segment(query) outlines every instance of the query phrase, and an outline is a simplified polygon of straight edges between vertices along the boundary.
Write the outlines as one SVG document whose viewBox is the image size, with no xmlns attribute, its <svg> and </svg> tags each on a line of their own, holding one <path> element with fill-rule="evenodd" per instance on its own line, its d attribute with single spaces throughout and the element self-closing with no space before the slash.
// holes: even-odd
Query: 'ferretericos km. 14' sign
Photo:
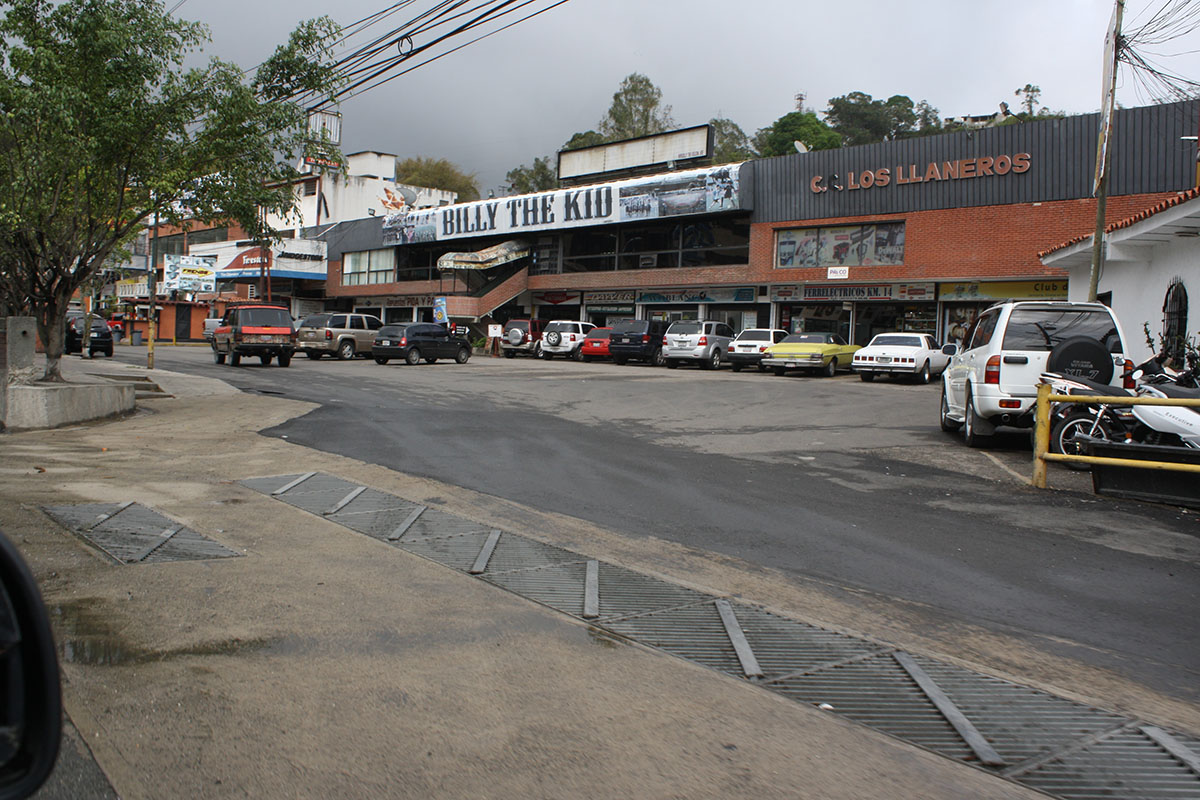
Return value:
<svg viewBox="0 0 1200 800">
<path fill-rule="evenodd" d="M 832 190 L 847 191 L 887 187 L 891 185 L 922 184 L 927 182 L 981 178 L 1024 173 L 1031 168 L 1031 156 L 1028 152 L 926 163 L 923 168 L 916 164 L 848 172 L 844 177 L 835 174 L 827 175 L 814 175 L 809 182 L 810 190 L 816 195 Z"/>
</svg>

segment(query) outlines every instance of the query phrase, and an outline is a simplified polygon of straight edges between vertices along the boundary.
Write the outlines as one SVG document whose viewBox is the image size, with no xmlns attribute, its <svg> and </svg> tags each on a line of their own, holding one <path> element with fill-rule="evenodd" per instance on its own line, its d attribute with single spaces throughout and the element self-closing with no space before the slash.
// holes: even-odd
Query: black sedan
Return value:
<svg viewBox="0 0 1200 800">
<path fill-rule="evenodd" d="M 91 323 L 91 332 L 88 343 L 88 355 L 94 357 L 97 353 L 101 353 L 108 357 L 113 355 L 114 342 L 111 330 L 106 320 L 100 317 L 93 317 Z M 82 353 L 81 331 L 84 325 L 84 317 L 73 317 L 67 321 L 64 348 L 64 353 Z"/>
<path fill-rule="evenodd" d="M 386 325 L 378 330 L 371 352 L 376 364 L 387 364 L 390 359 L 403 359 L 408 365 L 417 365 L 422 359 L 427 363 L 433 364 L 440 358 L 451 358 L 460 364 L 467 363 L 471 353 L 470 345 L 465 339 L 451 335 L 444 325 L 431 323 L 408 323 Z"/>
</svg>

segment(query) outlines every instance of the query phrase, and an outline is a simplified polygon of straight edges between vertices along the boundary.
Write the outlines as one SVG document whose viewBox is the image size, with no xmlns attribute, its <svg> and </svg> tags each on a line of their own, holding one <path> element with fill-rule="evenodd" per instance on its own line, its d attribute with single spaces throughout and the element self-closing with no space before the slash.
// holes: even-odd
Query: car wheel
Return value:
<svg viewBox="0 0 1200 800">
<path fill-rule="evenodd" d="M 651 359 L 652 366 L 661 366 L 665 363 L 666 359 L 661 348 L 657 348 L 653 353 Z"/>
<path fill-rule="evenodd" d="M 679 366 L 679 362 L 675 359 L 665 359 L 664 365 L 669 369 L 675 369 Z"/>
<path fill-rule="evenodd" d="M 943 380 L 939 419 L 941 429 L 946 432 L 954 432 L 960 429 L 962 423 L 952 419 L 949 415 L 948 395 L 945 383 Z"/>
<path fill-rule="evenodd" d="M 463 347 L 456 352 L 455 359 L 456 363 L 461 364 L 467 363 L 470 357 L 470 349 Z"/>
<path fill-rule="evenodd" d="M 731 366 L 731 370 L 736 373 L 741 371 L 743 365 L 739 363 L 732 363 Z"/>
<path fill-rule="evenodd" d="M 339 344 L 336 353 L 338 360 L 349 360 L 353 358 L 355 354 L 355 346 L 352 340 L 347 339 Z"/>
<path fill-rule="evenodd" d="M 992 437 L 980 434 L 978 428 L 980 419 L 974 410 L 973 399 L 972 395 L 968 392 L 965 403 L 965 419 L 963 427 L 964 441 L 967 446 L 973 448 L 981 448 L 990 443 Z"/>
<path fill-rule="evenodd" d="M 307 350 L 305 352 L 307 357 L 312 360 L 319 360 L 322 355 L 319 351 Z"/>
<path fill-rule="evenodd" d="M 504 357 L 510 359 L 515 358 L 515 352 L 512 350 L 504 350 Z"/>
<path fill-rule="evenodd" d="M 278 357 L 278 366 L 283 367 L 288 367 L 292 358 L 292 354 L 288 353 L 281 353 Z"/>
<path fill-rule="evenodd" d="M 714 348 L 714 349 L 708 360 L 700 363 L 704 369 L 718 370 L 722 362 L 722 355 L 719 349 Z"/>
<path fill-rule="evenodd" d="M 535 358 L 541 359 L 545 357 L 546 355 L 542 348 L 541 341 L 535 343 L 533 353 Z"/>
<path fill-rule="evenodd" d="M 786 370 L 782 367 L 774 367 L 773 370 L 775 376 L 784 376 Z"/>
<path fill-rule="evenodd" d="M 582 355 L 581 360 L 586 363 L 590 363 L 593 360 L 591 356 L 586 355 Z"/>
<path fill-rule="evenodd" d="M 226 354 L 219 352 L 214 346 L 213 351 L 213 359 L 215 364 L 222 365 L 226 362 Z"/>
<path fill-rule="evenodd" d="M 624 365 L 627 363 L 627 359 L 614 357 L 614 363 L 618 365 Z"/>
<path fill-rule="evenodd" d="M 436 363 L 438 359 L 435 357 L 428 357 L 424 359 L 427 364 L 432 364 Z"/>
<path fill-rule="evenodd" d="M 829 363 L 822 372 L 823 377 L 834 377 L 837 369 L 837 358 L 832 358 Z"/>
<path fill-rule="evenodd" d="M 105 357 L 111 358 L 113 355 L 113 349 L 111 346 L 104 351 L 103 350 Z"/>
<path fill-rule="evenodd" d="M 582 351 L 582 345 L 576 348 L 571 354 L 570 356 L 574 361 L 579 362 L 585 360 Z"/>
<path fill-rule="evenodd" d="M 868 371 L 864 371 L 859 373 L 862 382 L 871 382 L 875 379 L 875 374 Z"/>
<path fill-rule="evenodd" d="M 421 359 L 421 355 L 419 349 L 415 347 L 411 347 L 408 351 L 405 358 L 407 364 L 411 366 L 417 365 Z"/>
<path fill-rule="evenodd" d="M 376 364 L 382 365 L 386 365 L 389 361 L 389 359 L 385 357 L 375 357 L 374 360 Z"/>
<path fill-rule="evenodd" d="M 231 352 L 228 356 L 228 365 L 235 367 L 240 366 L 241 359 L 241 355 L 235 352 Z"/>
<path fill-rule="evenodd" d="M 271 362 L 274 357 L 270 354 L 264 354 L 259 356 L 260 361 L 263 366 L 268 366 Z"/>
<path fill-rule="evenodd" d="M 926 361 L 922 369 L 918 375 L 918 381 L 924 385 L 928 385 L 931 381 L 932 377 L 932 373 L 930 365 L 928 361 Z"/>
<path fill-rule="evenodd" d="M 760 362 L 756 365 L 757 367 L 757 371 L 761 373 L 762 372 L 766 372 L 767 368 L 765 365 Z"/>
<path fill-rule="evenodd" d="M 540 357 L 548 361 L 553 359 L 553 354 L 544 350 L 540 352 Z"/>
<path fill-rule="evenodd" d="M 1051 452 L 1073 455 L 1086 455 L 1086 442 L 1088 438 L 1107 440 L 1111 440 L 1111 434 L 1104 422 L 1096 423 L 1094 415 L 1084 412 L 1080 412 L 1068 416 L 1059 422 L 1051 432 L 1050 443 Z M 1090 470 L 1091 464 L 1073 462 L 1063 462 L 1070 470 Z"/>
</svg>

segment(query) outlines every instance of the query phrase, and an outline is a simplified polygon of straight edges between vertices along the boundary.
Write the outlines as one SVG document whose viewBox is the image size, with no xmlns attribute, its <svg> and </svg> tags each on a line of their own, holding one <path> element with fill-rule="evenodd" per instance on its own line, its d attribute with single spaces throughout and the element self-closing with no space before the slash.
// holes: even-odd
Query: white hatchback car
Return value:
<svg viewBox="0 0 1200 800">
<path fill-rule="evenodd" d="M 544 359 L 549 360 L 559 354 L 581 362 L 583 355 L 582 346 L 588 332 L 597 327 L 590 322 L 555 320 L 546 324 L 543 333 L 541 347 L 541 352 Z"/>
<path fill-rule="evenodd" d="M 967 446 L 976 447 L 986 445 L 998 425 L 1031 428 L 1039 376 L 1045 371 L 1081 376 L 1119 387 L 1124 376 L 1126 342 L 1117 319 L 1109 307 L 1098 303 L 1008 301 L 992 306 L 980 314 L 965 337 L 962 349 L 951 343 L 942 349 L 953 358 L 943 374 L 940 425 L 945 432 L 963 428 Z"/>
<path fill-rule="evenodd" d="M 878 375 L 894 375 L 915 376 L 922 384 L 928 384 L 934 375 L 941 375 L 948 365 L 951 357 L 941 351 L 931 335 L 913 332 L 894 332 L 879 334 L 872 338 L 869 344 L 854 354 L 851 368 L 860 374 L 861 381 L 870 382 Z"/>
<path fill-rule="evenodd" d="M 703 369 L 718 369 L 724 358 L 734 337 L 734 332 L 730 326 L 724 323 L 713 321 L 698 321 L 680 320 L 671 324 L 664 335 L 662 352 L 667 368 L 675 368 L 682 363 L 696 363 Z"/>
</svg>

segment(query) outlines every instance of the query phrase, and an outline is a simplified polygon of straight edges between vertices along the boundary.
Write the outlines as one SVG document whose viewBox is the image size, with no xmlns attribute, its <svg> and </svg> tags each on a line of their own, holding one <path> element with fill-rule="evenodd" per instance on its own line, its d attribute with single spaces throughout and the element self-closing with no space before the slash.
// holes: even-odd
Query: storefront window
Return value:
<svg viewBox="0 0 1200 800">
<path fill-rule="evenodd" d="M 395 280 L 395 248 L 385 249 L 347 253 L 343 256 L 342 285 L 348 286 L 387 283 Z"/>
<path fill-rule="evenodd" d="M 781 230 L 776 233 L 776 268 L 890 265 L 904 264 L 905 222 L 887 222 L 866 225 L 832 226 Z"/>
</svg>

